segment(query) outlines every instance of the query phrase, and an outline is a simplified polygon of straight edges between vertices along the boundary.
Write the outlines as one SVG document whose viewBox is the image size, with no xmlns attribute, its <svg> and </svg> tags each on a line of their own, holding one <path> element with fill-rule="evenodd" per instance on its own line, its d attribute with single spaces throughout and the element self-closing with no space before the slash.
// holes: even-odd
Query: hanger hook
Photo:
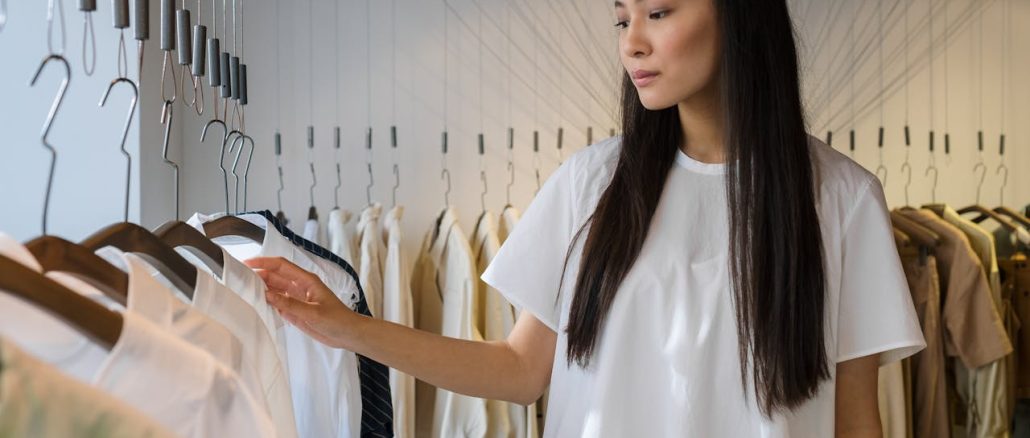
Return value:
<svg viewBox="0 0 1030 438">
<path fill-rule="evenodd" d="M 395 208 L 397 204 L 396 202 L 397 192 L 400 184 L 399 169 L 399 165 L 395 163 L 393 166 L 393 173 L 395 178 L 395 182 L 392 189 L 392 203 Z"/>
<path fill-rule="evenodd" d="M 976 204 L 980 204 L 980 197 L 981 191 L 985 178 L 987 170 L 985 164 L 982 162 L 978 162 L 974 167 L 974 174 L 979 169 L 983 169 L 983 172 L 980 173 L 980 177 L 978 185 L 977 184 Z"/>
<path fill-rule="evenodd" d="M 165 125 L 162 152 L 162 158 L 164 163 L 172 167 L 174 177 L 175 215 L 174 217 L 177 221 L 179 217 L 179 165 L 168 159 L 168 152 L 171 129 L 173 121 L 173 110 L 174 108 L 172 100 L 165 100 L 161 115 L 161 123 Z"/>
<path fill-rule="evenodd" d="M 130 87 L 132 93 L 132 97 L 123 130 L 120 145 L 120 151 L 125 158 L 127 166 L 126 171 L 124 209 L 124 222 L 128 222 L 129 203 L 130 193 L 131 169 L 132 161 L 131 156 L 125 148 L 127 138 L 138 101 L 139 93 L 137 85 L 131 80 L 124 77 L 120 77 L 113 80 L 108 86 L 99 103 L 100 108 L 105 106 L 111 91 L 117 84 L 123 83 Z"/>
<path fill-rule="evenodd" d="M 226 171 L 222 162 L 222 158 L 224 155 L 224 149 L 225 143 L 228 133 L 228 128 L 223 121 L 217 119 L 217 111 L 215 111 L 215 115 L 204 127 L 202 131 L 200 141 L 204 143 L 209 128 L 214 125 L 220 126 L 223 130 L 222 141 L 220 145 L 220 153 L 218 166 L 223 176 L 223 182 L 225 189 L 225 197 L 226 211 L 228 211 L 228 187 Z"/>
<path fill-rule="evenodd" d="M 248 135 L 244 135 L 244 137 L 250 144 L 250 151 L 248 154 L 248 159 L 246 167 L 244 168 L 243 181 L 243 208 L 244 212 L 247 211 L 247 197 L 248 179 L 249 173 L 253 158 L 253 156 L 256 145 L 252 137 Z"/>
<path fill-rule="evenodd" d="M 240 130 L 233 129 L 226 134 L 226 139 L 223 145 L 223 151 L 225 143 L 229 145 L 228 151 L 220 159 L 224 169 L 224 163 L 225 155 L 232 156 L 237 141 L 243 134 Z M 234 182 L 234 189 L 232 199 L 231 210 L 228 202 L 229 196 L 228 184 L 226 180 L 225 191 L 226 189 L 226 213 L 230 213 L 234 211 L 237 203 L 238 180 L 238 176 L 235 172 L 235 160 L 234 162 L 234 166 L 229 169 L 232 174 Z"/>
<path fill-rule="evenodd" d="M 929 176 L 930 172 L 933 171 L 933 183 L 931 189 L 931 202 L 936 203 L 935 193 L 936 191 L 938 179 L 938 169 L 934 166 L 928 166 L 923 176 Z"/>
<path fill-rule="evenodd" d="M 909 188 L 911 184 L 912 176 L 912 170 L 910 165 L 907 161 L 901 165 L 901 171 L 906 173 L 907 177 L 906 182 L 904 187 L 905 205 L 909 205 Z"/>
<path fill-rule="evenodd" d="M 481 202 L 482 212 L 484 213 L 486 212 L 485 203 L 485 198 L 488 192 L 487 184 L 487 180 L 485 171 L 481 170 L 480 173 L 480 178 L 483 185 L 483 190 L 481 193 Z"/>
<path fill-rule="evenodd" d="M 887 175 L 888 171 L 887 167 L 881 164 L 877 168 L 875 174 L 881 181 L 882 186 L 885 187 L 887 186 Z M 881 175 L 881 170 L 882 172 L 882 178 Z"/>
<path fill-rule="evenodd" d="M 449 195 L 451 191 L 451 176 L 449 170 L 445 168 L 441 173 L 441 179 L 444 179 L 446 182 L 446 189 L 444 194 L 445 200 L 445 207 L 450 205 L 449 199 Z"/>
<path fill-rule="evenodd" d="M 1008 174 L 1008 170 L 1007 166 L 1003 163 L 1001 163 L 996 170 L 996 175 L 1000 173 L 1004 169 L 1004 174 L 1002 184 L 1000 190 L 1000 197 L 999 199 L 1000 205 L 1004 206 L 1004 195 L 1005 189 L 1007 185 Z"/>
<path fill-rule="evenodd" d="M 30 83 L 31 87 L 35 85 L 45 67 L 52 61 L 60 62 L 64 69 L 65 75 L 60 84 L 57 94 L 53 100 L 52 104 L 42 130 L 40 139 L 43 146 L 51 155 L 51 159 L 45 194 L 42 222 L 42 234 L 47 235 L 47 221 L 50 197 L 52 190 L 54 176 L 57 156 L 56 150 L 49 142 L 48 137 L 54 122 L 57 112 L 59 111 L 71 79 L 71 71 L 69 63 L 63 56 L 55 54 L 51 54 L 42 61 L 37 70 Z"/>
<path fill-rule="evenodd" d="M 371 126 L 367 132 L 367 143 L 366 141 L 367 156 L 366 165 L 369 178 L 369 183 L 366 187 L 366 196 L 368 205 L 372 205 L 371 191 L 374 186 L 374 178 L 372 166 L 372 138 L 373 132 Z"/>
<path fill-rule="evenodd" d="M 229 153 L 231 154 L 236 150 L 236 153 L 231 170 L 234 177 L 234 208 L 235 214 L 241 213 L 239 199 L 240 193 L 239 186 L 240 176 L 237 172 L 238 165 L 247 141 L 249 139 L 252 145 L 250 154 L 248 158 L 248 163 L 246 167 L 242 178 L 244 183 L 243 202 L 245 210 L 246 198 L 247 173 L 249 170 L 250 160 L 252 159 L 253 147 L 253 141 L 248 135 L 240 133 L 235 138 L 230 146 Z M 237 143 L 239 143 L 239 149 L 236 148 Z"/>
</svg>

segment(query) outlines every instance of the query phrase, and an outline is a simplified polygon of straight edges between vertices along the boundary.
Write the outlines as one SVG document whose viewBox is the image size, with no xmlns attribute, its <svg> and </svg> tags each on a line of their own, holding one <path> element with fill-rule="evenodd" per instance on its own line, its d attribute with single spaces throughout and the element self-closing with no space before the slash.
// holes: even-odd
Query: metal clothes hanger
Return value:
<svg viewBox="0 0 1030 438">
<path fill-rule="evenodd" d="M 277 204 L 278 210 L 276 214 L 277 219 L 283 224 L 286 225 L 287 221 L 284 213 L 282 209 L 282 200 L 281 196 L 284 189 L 284 185 L 283 172 L 281 162 L 281 155 L 282 151 L 281 140 L 281 134 L 276 130 L 274 137 L 274 151 L 276 158 L 276 166 L 278 171 L 279 185 L 277 192 Z"/>
<path fill-rule="evenodd" d="M 397 191 L 400 185 L 400 178 L 399 165 L 396 159 L 396 152 L 398 144 L 397 139 L 397 131 L 396 126 L 391 126 L 391 142 L 394 153 L 394 162 L 392 169 L 395 181 L 392 190 L 392 206 L 397 207 Z"/>
<path fill-rule="evenodd" d="M 308 220 L 317 220 L 318 216 L 317 209 L 314 202 L 314 190 L 317 185 L 317 180 L 313 160 L 314 136 L 314 127 L 309 125 L 307 128 L 307 133 L 309 161 L 309 167 L 312 179 L 312 183 L 309 187 L 309 196 L 310 204 L 308 214 Z"/>
<path fill-rule="evenodd" d="M 121 334 L 123 325 L 123 316 L 74 291 L 69 289 L 33 270 L 4 256 L 0 256 L 0 272 L 4 273 L 0 278 L 0 291 L 24 300 L 56 317 L 88 338 L 94 343 L 110 351 L 117 342 Z"/>
<path fill-rule="evenodd" d="M 43 146 L 50 154 L 51 158 L 44 200 L 44 204 L 42 218 L 42 234 L 46 235 L 48 230 L 47 227 L 49 206 L 52 189 L 57 157 L 55 148 L 49 143 L 48 136 L 52 128 L 57 112 L 59 111 L 71 79 L 71 70 L 68 61 L 62 56 L 58 54 L 51 54 L 44 59 L 38 68 L 29 85 L 34 86 L 43 70 L 51 61 L 58 62 L 64 67 L 65 76 L 62 80 L 57 93 L 53 101 L 47 117 L 44 124 L 40 139 Z"/>
<path fill-rule="evenodd" d="M 372 205 L 372 199 L 371 192 L 374 185 L 374 177 L 372 167 L 372 147 L 373 131 L 371 127 L 369 127 L 367 132 L 366 143 L 367 156 L 366 165 L 367 171 L 369 178 L 369 183 L 366 187 L 366 198 L 368 207 Z"/>
<path fill-rule="evenodd" d="M 93 252 L 107 246 L 112 246 L 126 253 L 136 253 L 146 256 L 153 266 L 188 296 L 191 298 L 196 285 L 197 269 L 157 236 L 141 226 L 126 222 L 111 225 L 91 235 L 80 244 Z M 167 158 L 168 144 L 174 107 L 171 101 L 165 100 L 161 119 L 165 126 L 163 153 L 163 161 L 172 166 L 175 174 L 175 195 L 176 199 L 175 218 L 179 216 L 178 187 L 178 165 Z"/>
</svg>

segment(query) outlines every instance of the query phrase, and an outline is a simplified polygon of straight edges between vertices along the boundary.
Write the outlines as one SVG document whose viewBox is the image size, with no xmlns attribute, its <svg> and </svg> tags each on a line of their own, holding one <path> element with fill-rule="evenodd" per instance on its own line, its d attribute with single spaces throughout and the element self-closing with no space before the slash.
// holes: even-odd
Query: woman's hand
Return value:
<svg viewBox="0 0 1030 438">
<path fill-rule="evenodd" d="M 334 348 L 348 348 L 348 341 L 352 336 L 352 328 L 362 317 L 343 304 L 331 290 L 315 275 L 280 257 L 249 259 L 245 263 L 257 272 L 267 285 L 266 301 L 275 308 L 288 321 L 321 343 Z"/>
</svg>

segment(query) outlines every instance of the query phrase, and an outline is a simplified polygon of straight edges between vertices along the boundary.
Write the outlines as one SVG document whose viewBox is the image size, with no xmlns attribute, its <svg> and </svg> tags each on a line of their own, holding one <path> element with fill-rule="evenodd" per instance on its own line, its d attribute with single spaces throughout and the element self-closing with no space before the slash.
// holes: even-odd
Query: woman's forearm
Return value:
<svg viewBox="0 0 1030 438">
<path fill-rule="evenodd" d="M 496 341 L 486 342 L 455 339 L 410 328 L 390 322 L 366 317 L 357 317 L 351 326 L 353 332 L 343 340 L 342 347 L 375 360 L 437 387 L 471 396 L 529 404 L 537 399 L 546 383 L 532 377 L 533 373 L 507 341 Z"/>
</svg>

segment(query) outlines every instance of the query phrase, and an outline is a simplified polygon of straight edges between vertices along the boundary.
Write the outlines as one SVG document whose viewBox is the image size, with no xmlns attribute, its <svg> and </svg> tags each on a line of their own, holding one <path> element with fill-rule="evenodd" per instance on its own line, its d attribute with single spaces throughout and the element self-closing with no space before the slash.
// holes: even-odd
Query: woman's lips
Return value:
<svg viewBox="0 0 1030 438">
<path fill-rule="evenodd" d="M 633 81 L 637 87 L 644 87 L 652 83 L 657 79 L 658 73 L 644 70 L 635 70 L 632 74 Z"/>
</svg>

